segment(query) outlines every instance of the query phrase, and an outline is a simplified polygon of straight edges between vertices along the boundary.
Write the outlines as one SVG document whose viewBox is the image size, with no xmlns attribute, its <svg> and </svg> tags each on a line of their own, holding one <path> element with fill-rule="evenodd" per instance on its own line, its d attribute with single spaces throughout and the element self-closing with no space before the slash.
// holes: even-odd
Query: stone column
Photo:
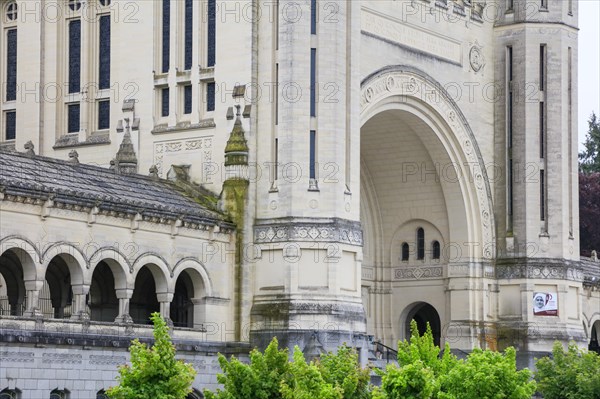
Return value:
<svg viewBox="0 0 600 399">
<path fill-rule="evenodd" d="M 35 280 L 30 280 L 24 282 L 27 298 L 26 305 L 26 309 L 23 316 L 30 317 L 38 317 L 43 315 L 39 309 L 39 295 L 44 283 L 43 281 Z"/>
<path fill-rule="evenodd" d="M 169 326 L 172 326 L 173 324 L 170 318 L 170 305 L 173 299 L 174 293 L 157 293 L 157 299 L 160 304 L 160 314 L 165 320 Z"/>
<path fill-rule="evenodd" d="M 90 289 L 90 285 L 81 284 L 72 286 L 73 298 L 73 306 L 71 318 L 73 320 L 89 320 L 90 316 L 87 309 L 86 297 Z"/>
<path fill-rule="evenodd" d="M 119 311 L 118 315 L 115 320 L 115 322 L 120 323 L 133 323 L 133 320 L 129 313 L 129 308 L 130 300 L 133 294 L 133 289 L 116 289 L 116 296 L 119 300 Z"/>
</svg>

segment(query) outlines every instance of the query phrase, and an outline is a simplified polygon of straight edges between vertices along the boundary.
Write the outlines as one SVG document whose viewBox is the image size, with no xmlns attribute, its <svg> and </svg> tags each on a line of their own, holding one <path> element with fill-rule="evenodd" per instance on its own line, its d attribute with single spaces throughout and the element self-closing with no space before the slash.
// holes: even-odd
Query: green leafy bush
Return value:
<svg viewBox="0 0 600 399">
<path fill-rule="evenodd" d="M 569 345 L 566 352 L 561 343 L 557 342 L 553 346 L 552 358 L 546 357 L 539 359 L 536 364 L 535 378 L 538 384 L 538 389 L 545 399 L 600 399 L 600 357 L 595 353 L 582 350 L 573 343 Z"/>
<path fill-rule="evenodd" d="M 191 365 L 175 359 L 176 350 L 168 333 L 169 329 L 159 313 L 153 313 L 151 319 L 154 324 L 154 345 L 150 348 L 135 339 L 129 349 L 131 357 L 131 365 L 119 366 L 119 374 L 117 378 L 120 384 L 107 390 L 107 395 L 112 399 L 144 399 L 148 398 L 159 399 L 184 399 L 191 391 L 191 386 L 197 372 Z"/>
<path fill-rule="evenodd" d="M 325 382 L 341 389 L 343 399 L 367 399 L 371 397 L 370 384 L 370 368 L 360 368 L 358 353 L 353 349 L 344 344 L 338 349 L 337 353 L 328 353 L 322 356 L 317 365 Z"/>
</svg>

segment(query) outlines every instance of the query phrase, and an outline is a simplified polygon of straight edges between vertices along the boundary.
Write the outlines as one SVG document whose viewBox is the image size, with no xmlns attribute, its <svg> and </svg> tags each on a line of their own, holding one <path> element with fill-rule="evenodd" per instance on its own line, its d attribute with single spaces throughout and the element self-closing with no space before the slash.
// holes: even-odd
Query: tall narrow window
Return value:
<svg viewBox="0 0 600 399">
<path fill-rule="evenodd" d="M 508 214 L 512 221 L 513 209 L 513 160 L 509 158 L 509 166 L 507 175 L 508 185 L 508 190 L 507 188 L 508 194 Z"/>
<path fill-rule="evenodd" d="M 209 82 L 211 83 L 207 83 L 206 89 L 206 95 L 207 111 L 210 112 L 215 110 L 216 91 L 216 87 L 215 82 Z"/>
<path fill-rule="evenodd" d="M 417 231 L 417 259 L 419 260 L 423 260 L 425 256 L 425 240 L 424 229 L 422 228 L 418 228 Z"/>
<path fill-rule="evenodd" d="M 572 74 L 572 48 L 568 46 L 568 120 L 568 176 L 569 190 L 568 194 L 569 202 L 569 226 L 570 236 L 573 237 L 573 129 L 572 131 L 573 123 L 572 118 L 573 108 Z"/>
<path fill-rule="evenodd" d="M 316 53 L 317 49 L 311 49 L 310 68 L 310 116 L 315 118 L 316 114 Z"/>
<path fill-rule="evenodd" d="M 274 87 L 275 93 L 274 92 L 275 110 L 275 125 L 278 125 L 279 117 L 279 65 L 280 64 L 276 63 L 275 68 L 275 83 Z"/>
<path fill-rule="evenodd" d="M 170 66 L 170 15 L 171 7 L 170 0 L 162 0 L 162 73 L 168 73 Z"/>
<path fill-rule="evenodd" d="M 510 45 L 507 49 L 507 79 L 508 85 L 507 93 L 508 91 L 507 108 L 507 131 L 508 147 L 512 149 L 513 127 L 513 63 L 513 49 Z"/>
<path fill-rule="evenodd" d="M 540 49 L 539 76 L 539 90 L 543 92 L 545 85 L 545 69 L 546 59 L 545 61 L 546 53 L 546 45 L 540 45 Z"/>
<path fill-rule="evenodd" d="M 507 11 L 513 11 L 514 5 L 514 0 L 507 0 Z"/>
<path fill-rule="evenodd" d="M 539 124 L 540 138 L 539 136 L 540 144 L 540 157 L 541 159 L 545 158 L 545 111 L 544 102 L 540 102 L 539 105 Z"/>
<path fill-rule="evenodd" d="M 540 0 L 540 7 L 543 9 L 547 9 L 547 0 Z"/>
<path fill-rule="evenodd" d="M 278 138 L 275 138 L 275 154 L 274 173 L 274 180 L 278 180 Z"/>
<path fill-rule="evenodd" d="M 437 241 L 433 241 L 432 246 L 432 259 L 440 259 L 441 254 L 441 250 L 439 241 L 435 240 Z"/>
<path fill-rule="evenodd" d="M 214 66 L 216 61 L 216 0 L 208 0 L 208 5 L 207 10 L 208 14 L 207 25 L 207 63 L 208 67 Z"/>
<path fill-rule="evenodd" d="M 184 70 L 191 70 L 192 67 L 193 53 L 193 0 L 185 0 L 185 21 L 184 56 Z"/>
<path fill-rule="evenodd" d="M 6 101 L 16 101 L 17 77 L 17 29 L 9 29 L 6 34 L 7 51 L 6 56 Z"/>
<path fill-rule="evenodd" d="M 316 34 L 317 26 L 317 0 L 311 0 L 311 34 Z"/>
<path fill-rule="evenodd" d="M 408 261 L 409 259 L 409 244 L 405 242 L 402 245 L 401 250 L 402 248 L 401 260 L 404 261 Z"/>
<path fill-rule="evenodd" d="M 568 15 L 572 16 L 573 14 L 573 2 L 572 0 L 568 0 Z"/>
<path fill-rule="evenodd" d="M 188 85 L 184 86 L 184 114 L 191 114 L 192 112 L 192 85 Z"/>
<path fill-rule="evenodd" d="M 78 93 L 80 89 L 81 61 L 81 22 L 78 18 L 77 20 L 71 20 L 69 24 L 69 82 L 68 87 L 69 93 Z"/>
<path fill-rule="evenodd" d="M 545 204 L 546 200 L 545 195 L 545 171 L 541 169 L 540 174 L 540 219 L 541 221 L 545 221 L 545 211 L 546 213 Z"/>
<path fill-rule="evenodd" d="M 76 104 L 68 104 L 68 120 L 67 133 L 75 133 L 79 132 L 80 128 L 80 106 L 77 102 Z"/>
<path fill-rule="evenodd" d="M 106 130 L 110 128 L 110 100 L 102 100 L 98 102 L 98 130 Z"/>
<path fill-rule="evenodd" d="M 163 88 L 161 91 L 161 117 L 165 117 L 169 116 L 170 110 L 169 105 L 170 97 L 169 88 Z"/>
<path fill-rule="evenodd" d="M 5 112 L 4 116 L 5 118 L 5 140 L 14 140 L 16 137 L 16 111 L 12 110 L 14 111 L 9 111 Z"/>
<path fill-rule="evenodd" d="M 309 153 L 310 151 L 309 158 L 309 178 L 312 179 L 316 179 L 316 131 L 312 130 L 314 131 L 310 131 L 310 148 Z"/>
<path fill-rule="evenodd" d="M 110 86 L 111 50 L 111 28 L 110 15 L 101 15 L 99 21 L 99 90 L 108 89 Z"/>
</svg>

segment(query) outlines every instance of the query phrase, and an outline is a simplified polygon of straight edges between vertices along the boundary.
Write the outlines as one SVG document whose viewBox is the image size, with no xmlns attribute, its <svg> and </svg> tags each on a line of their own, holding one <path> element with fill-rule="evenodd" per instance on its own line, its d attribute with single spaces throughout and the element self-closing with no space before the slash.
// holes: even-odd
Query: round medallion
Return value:
<svg viewBox="0 0 600 399">
<path fill-rule="evenodd" d="M 482 69 L 485 64 L 485 60 L 482 52 L 480 47 L 478 46 L 473 46 L 470 50 L 469 55 L 469 59 L 471 67 L 473 71 L 478 72 Z"/>
</svg>

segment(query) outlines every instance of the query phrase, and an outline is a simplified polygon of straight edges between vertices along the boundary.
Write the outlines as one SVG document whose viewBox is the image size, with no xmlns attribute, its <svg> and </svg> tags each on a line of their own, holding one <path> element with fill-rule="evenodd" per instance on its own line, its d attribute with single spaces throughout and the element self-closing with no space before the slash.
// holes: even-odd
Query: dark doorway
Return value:
<svg viewBox="0 0 600 399">
<path fill-rule="evenodd" d="M 432 332 L 435 345 L 440 346 L 441 340 L 441 323 L 439 315 L 435 308 L 429 304 L 423 302 L 415 305 L 408 315 L 406 319 L 405 332 L 407 339 L 411 336 L 410 325 L 412 320 L 416 321 L 419 333 L 421 335 L 425 334 L 427 327 L 427 322 L 430 325 Z"/>
</svg>

